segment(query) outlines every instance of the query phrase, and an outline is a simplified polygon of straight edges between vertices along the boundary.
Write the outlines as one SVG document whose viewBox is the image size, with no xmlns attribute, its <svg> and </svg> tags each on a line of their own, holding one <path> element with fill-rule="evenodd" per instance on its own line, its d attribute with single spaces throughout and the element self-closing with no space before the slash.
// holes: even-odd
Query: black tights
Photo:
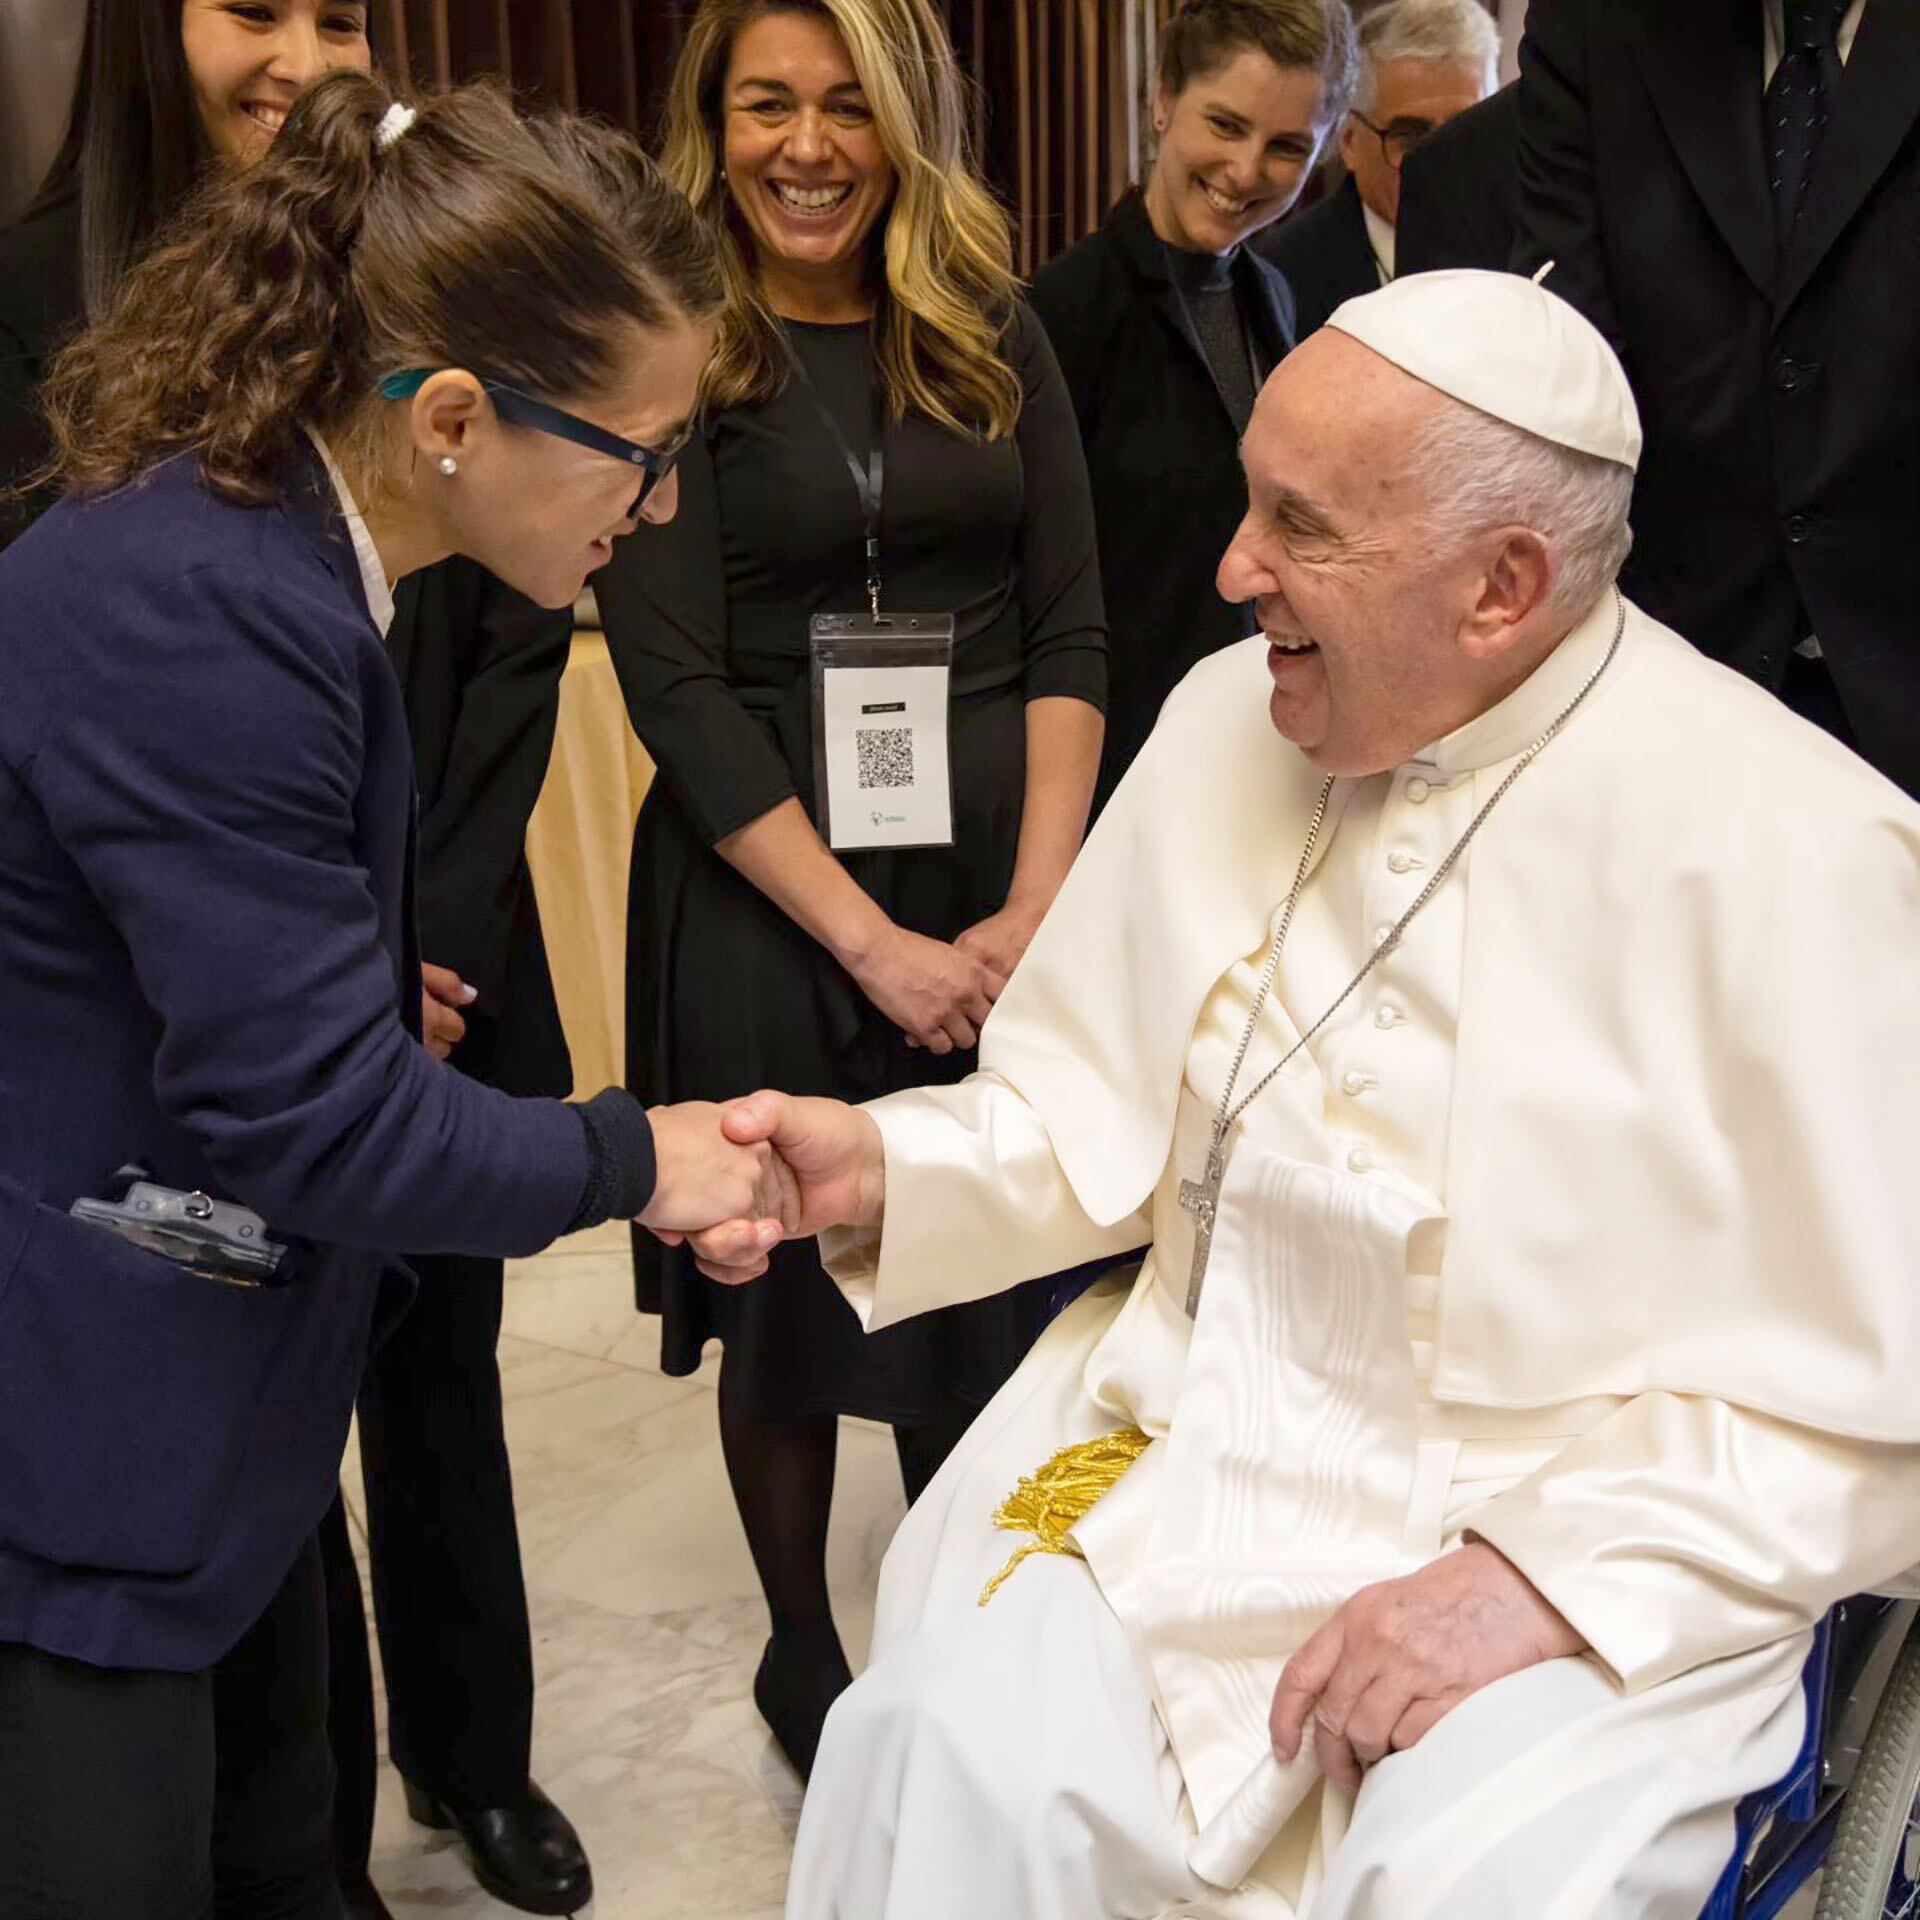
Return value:
<svg viewBox="0 0 1920 1920">
<path fill-rule="evenodd" d="M 838 1421 L 831 1414 L 790 1422 L 761 1419 L 729 1385 L 730 1371 L 724 1357 L 718 1390 L 723 1451 L 736 1502 L 767 1603 L 775 1639 L 844 1670 L 846 1662 L 832 1619 L 826 1573 L 826 1542 L 837 1455 Z M 949 1417 L 929 1424 L 893 1429 L 908 1502 L 916 1500 L 972 1420 L 972 1410 L 956 1410 Z"/>
</svg>

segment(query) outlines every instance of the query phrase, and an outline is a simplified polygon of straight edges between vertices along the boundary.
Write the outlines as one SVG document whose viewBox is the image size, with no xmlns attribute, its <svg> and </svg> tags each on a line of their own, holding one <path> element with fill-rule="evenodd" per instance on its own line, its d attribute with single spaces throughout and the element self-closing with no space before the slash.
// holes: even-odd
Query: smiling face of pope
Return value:
<svg viewBox="0 0 1920 1920">
<path fill-rule="evenodd" d="M 1498 703 L 1530 674 L 1574 624 L 1552 601 L 1555 559 L 1547 536 L 1519 522 L 1465 531 L 1448 524 L 1444 484 L 1422 447 L 1444 411 L 1462 406 L 1345 334 L 1323 328 L 1283 361 L 1262 393 L 1242 445 L 1250 508 L 1218 570 L 1218 591 L 1232 603 L 1253 602 L 1270 645 L 1273 724 L 1326 773 L 1358 777 L 1390 770 Z"/>
</svg>

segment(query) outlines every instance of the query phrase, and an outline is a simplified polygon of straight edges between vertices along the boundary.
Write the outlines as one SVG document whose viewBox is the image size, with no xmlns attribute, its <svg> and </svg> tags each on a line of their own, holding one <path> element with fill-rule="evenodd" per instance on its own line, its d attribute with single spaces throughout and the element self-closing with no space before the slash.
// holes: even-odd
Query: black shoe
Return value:
<svg viewBox="0 0 1920 1920">
<path fill-rule="evenodd" d="M 852 1683 L 852 1675 L 836 1639 L 821 1648 L 803 1648 L 776 1638 L 769 1640 L 754 1682 L 753 1695 L 757 1707 L 789 1762 L 804 1782 L 809 1779 L 827 1714 L 841 1693 Z"/>
<path fill-rule="evenodd" d="M 476 1880 L 494 1898 L 527 1913 L 555 1916 L 573 1915 L 592 1900 L 592 1871 L 572 1824 L 531 1780 L 522 1795 L 506 1805 L 493 1807 L 454 1806 L 404 1781 L 407 1808 L 414 1821 L 433 1830 L 457 1830 L 467 1846 Z"/>
<path fill-rule="evenodd" d="M 342 1884 L 341 1891 L 344 1912 L 348 1920 L 394 1920 L 392 1915 L 379 1894 L 370 1882 L 363 1880 L 353 1885 Z"/>
</svg>

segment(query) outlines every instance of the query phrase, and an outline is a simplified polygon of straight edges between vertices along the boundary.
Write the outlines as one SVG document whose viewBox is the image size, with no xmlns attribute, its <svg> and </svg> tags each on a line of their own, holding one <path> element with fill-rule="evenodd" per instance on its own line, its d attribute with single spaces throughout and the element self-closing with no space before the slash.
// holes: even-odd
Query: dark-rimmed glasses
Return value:
<svg viewBox="0 0 1920 1920">
<path fill-rule="evenodd" d="M 475 375 L 500 416 L 507 421 L 572 442 L 643 470 L 644 480 L 633 510 L 635 515 L 670 472 L 698 429 L 698 420 L 692 422 L 666 447 L 649 448 L 492 378 Z M 379 384 L 380 397 L 392 401 L 412 399 L 438 369 L 417 369 L 390 376 Z"/>
<path fill-rule="evenodd" d="M 1439 129 L 1432 123 L 1422 120 L 1396 120 L 1383 127 L 1356 110 L 1352 110 L 1352 118 L 1374 135 L 1380 142 L 1384 158 L 1396 171 L 1403 166 L 1407 154 L 1421 145 Z"/>
</svg>

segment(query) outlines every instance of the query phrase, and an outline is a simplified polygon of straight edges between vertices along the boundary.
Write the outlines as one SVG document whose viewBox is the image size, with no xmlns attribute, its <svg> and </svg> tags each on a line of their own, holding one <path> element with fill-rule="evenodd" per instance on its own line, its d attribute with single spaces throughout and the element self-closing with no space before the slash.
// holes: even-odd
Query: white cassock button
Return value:
<svg viewBox="0 0 1920 1920">
<path fill-rule="evenodd" d="M 1373 937 L 1373 946 L 1377 949 L 1385 945 L 1392 934 L 1393 928 L 1392 924 L 1385 924 L 1375 929 Z"/>
<path fill-rule="evenodd" d="M 1390 1029 L 1399 1024 L 1403 1016 L 1395 1006 L 1383 1005 L 1376 1011 L 1375 1022 L 1377 1028 Z"/>
<path fill-rule="evenodd" d="M 1347 1159 L 1348 1169 L 1357 1174 L 1363 1174 L 1371 1170 L 1374 1163 L 1372 1154 L 1365 1147 L 1355 1147 L 1349 1153 Z"/>
<path fill-rule="evenodd" d="M 1396 850 L 1389 855 L 1387 863 L 1390 871 L 1397 875 L 1402 875 L 1424 864 L 1411 854 L 1401 850 Z"/>
<path fill-rule="evenodd" d="M 1349 1071 L 1344 1076 L 1342 1082 L 1343 1091 L 1350 1097 L 1357 1096 L 1365 1091 L 1369 1084 L 1367 1076 L 1357 1071 Z"/>
<path fill-rule="evenodd" d="M 1405 797 L 1414 804 L 1424 803 L 1429 797 L 1432 790 L 1430 784 L 1423 778 L 1416 776 L 1408 781 L 1405 790 Z"/>
</svg>

